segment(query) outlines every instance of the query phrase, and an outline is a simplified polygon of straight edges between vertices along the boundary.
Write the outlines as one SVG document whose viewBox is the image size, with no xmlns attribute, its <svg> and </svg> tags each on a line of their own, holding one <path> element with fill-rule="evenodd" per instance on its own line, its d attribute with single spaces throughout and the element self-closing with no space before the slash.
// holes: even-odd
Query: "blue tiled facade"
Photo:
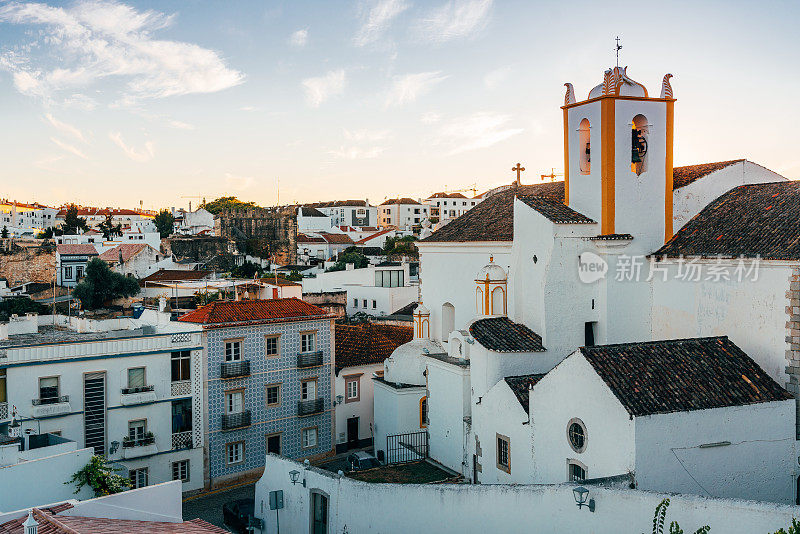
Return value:
<svg viewBox="0 0 800 534">
<path fill-rule="evenodd" d="M 303 458 L 328 452 L 332 449 L 331 320 L 325 319 L 209 329 L 205 330 L 208 371 L 208 475 L 211 479 L 250 471 L 264 466 L 266 450 L 266 435 L 281 432 L 281 454 L 290 458 Z M 222 430 L 222 418 L 226 412 L 225 392 L 244 388 L 244 410 L 251 411 L 251 423 L 248 427 L 231 430 Z M 242 360 L 250 360 L 250 376 L 221 379 L 221 366 L 225 361 L 225 340 L 241 339 Z M 298 402 L 301 398 L 301 381 L 311 378 L 317 378 L 316 397 L 323 399 L 324 409 L 320 414 L 298 417 Z M 316 331 L 316 349 L 322 351 L 322 365 L 306 368 L 297 368 L 297 357 L 301 350 L 301 332 Z M 244 461 L 230 466 L 227 462 L 226 443 L 245 441 Z M 268 407 L 266 399 L 266 385 L 281 383 L 280 406 Z M 302 448 L 302 428 L 317 427 L 317 447 Z M 280 335 L 279 355 L 266 357 L 266 336 Z"/>
</svg>

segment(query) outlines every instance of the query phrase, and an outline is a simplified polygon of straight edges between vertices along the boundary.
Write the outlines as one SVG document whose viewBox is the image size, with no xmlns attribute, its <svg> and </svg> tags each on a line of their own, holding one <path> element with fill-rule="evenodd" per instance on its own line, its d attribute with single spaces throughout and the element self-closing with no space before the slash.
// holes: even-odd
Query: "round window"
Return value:
<svg viewBox="0 0 800 534">
<path fill-rule="evenodd" d="M 585 426 L 581 420 L 576 418 L 571 420 L 570 421 L 567 426 L 567 435 L 571 448 L 576 452 L 581 453 L 586 449 L 587 435 Z"/>
</svg>

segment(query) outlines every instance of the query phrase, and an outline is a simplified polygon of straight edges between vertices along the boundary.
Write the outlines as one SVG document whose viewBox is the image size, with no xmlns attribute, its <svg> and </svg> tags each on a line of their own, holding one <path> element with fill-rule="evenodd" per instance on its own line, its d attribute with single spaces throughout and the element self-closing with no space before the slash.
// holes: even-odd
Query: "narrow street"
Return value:
<svg viewBox="0 0 800 534">
<path fill-rule="evenodd" d="M 183 520 L 188 520 L 199 518 L 217 526 L 224 528 L 222 508 L 225 503 L 234 500 L 246 498 L 254 498 L 255 492 L 255 483 L 248 483 L 246 484 L 229 488 L 224 488 L 185 499 L 183 502 Z"/>
</svg>

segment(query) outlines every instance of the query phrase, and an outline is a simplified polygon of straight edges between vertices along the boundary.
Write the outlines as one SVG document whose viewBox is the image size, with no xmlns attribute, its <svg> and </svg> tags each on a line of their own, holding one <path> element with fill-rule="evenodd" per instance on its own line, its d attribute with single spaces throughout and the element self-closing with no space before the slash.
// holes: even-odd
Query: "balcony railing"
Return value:
<svg viewBox="0 0 800 534">
<path fill-rule="evenodd" d="M 320 349 L 320 351 L 309 352 L 303 353 L 299 353 L 297 357 L 297 367 L 301 368 L 308 367 L 318 366 L 322 365 L 323 361 L 323 353 Z"/>
<path fill-rule="evenodd" d="M 171 382 L 171 396 L 185 396 L 191 394 L 191 380 L 185 380 L 183 381 L 177 381 Z"/>
<path fill-rule="evenodd" d="M 8 418 L 8 406 L 7 402 L 4 402 L 0 403 L 0 420 Z"/>
<path fill-rule="evenodd" d="M 69 396 L 67 395 L 60 396 L 48 397 L 32 399 L 32 405 L 36 406 L 54 404 L 65 403 L 69 403 Z"/>
<path fill-rule="evenodd" d="M 222 430 L 228 430 L 250 426 L 251 424 L 251 414 L 250 410 L 245 410 L 239 413 L 223 414 L 222 417 Z"/>
<path fill-rule="evenodd" d="M 320 413 L 324 410 L 324 398 L 318 398 L 313 400 L 304 400 L 298 401 L 298 415 L 301 416 L 311 415 L 315 414 Z"/>
<path fill-rule="evenodd" d="M 122 388 L 120 392 L 124 395 L 148 392 L 154 392 L 154 385 L 147 385 L 146 386 L 134 387 L 130 387 Z"/>
<path fill-rule="evenodd" d="M 172 449 L 175 450 L 189 449 L 193 448 L 192 431 L 184 431 L 186 432 L 172 433 Z"/>
<path fill-rule="evenodd" d="M 250 375 L 250 364 L 249 360 L 243 360 L 241 361 L 225 362 L 221 364 L 221 378 L 232 378 Z"/>
<path fill-rule="evenodd" d="M 155 443 L 155 438 L 152 433 L 148 433 L 148 434 L 140 438 L 131 439 L 131 438 L 127 436 L 123 438 L 122 447 L 125 448 L 139 447 L 144 446 L 151 445 Z"/>
</svg>

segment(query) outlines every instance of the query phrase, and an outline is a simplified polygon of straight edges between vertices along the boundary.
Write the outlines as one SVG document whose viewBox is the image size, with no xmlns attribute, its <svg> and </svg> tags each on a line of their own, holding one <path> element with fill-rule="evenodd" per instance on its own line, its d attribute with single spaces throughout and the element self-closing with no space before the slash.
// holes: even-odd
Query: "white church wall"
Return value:
<svg viewBox="0 0 800 534">
<path fill-rule="evenodd" d="M 688 495 L 663 494 L 636 490 L 589 487 L 589 497 L 596 501 L 595 513 L 576 507 L 571 484 L 546 485 L 380 484 L 361 482 L 314 468 L 305 469 L 303 465 L 274 455 L 267 455 L 265 473 L 256 485 L 255 498 L 256 516 L 264 520 L 265 532 L 276 532 L 278 520 L 283 534 L 309 533 L 312 494 L 321 493 L 328 498 L 328 532 L 378 532 L 385 534 L 416 532 L 462 533 L 467 532 L 495 532 L 512 533 L 591 532 L 597 534 L 611 534 L 651 532 L 654 509 L 664 497 L 671 500 L 666 521 L 677 521 L 683 529 L 690 532 L 703 525 L 710 525 L 713 531 L 748 534 L 774 531 L 791 523 L 791 518 L 800 515 L 800 508 L 788 505 L 724 499 L 711 499 Z M 285 507 L 277 512 L 269 509 L 269 491 L 283 490 Z M 289 471 L 300 471 L 306 484 L 291 484 Z"/>
<path fill-rule="evenodd" d="M 476 315 L 475 290 L 475 274 L 489 262 L 490 256 L 494 255 L 494 262 L 504 268 L 509 274 L 509 288 L 515 273 L 508 271 L 511 264 L 511 242 L 453 243 L 429 243 L 421 242 L 417 244 L 420 252 L 420 278 L 422 282 L 422 301 L 431 312 L 431 339 L 447 342 L 447 336 L 442 340 L 442 308 L 445 303 L 453 304 L 455 314 L 454 329 L 463 329 Z M 513 295 L 509 295 L 508 310 L 513 308 Z"/>
<path fill-rule="evenodd" d="M 731 280 L 688 282 L 677 279 L 678 265 L 667 259 L 667 280 L 663 281 L 661 275 L 657 275 L 652 282 L 653 292 L 652 323 L 652 339 L 672 339 L 676 338 L 726 335 L 780 384 L 787 383 L 785 352 L 787 348 L 785 340 L 785 324 L 788 319 L 785 308 L 788 303 L 786 292 L 789 288 L 790 267 L 788 263 L 760 262 L 757 281 L 744 280 L 739 283 L 733 275 Z M 709 266 L 716 264 L 716 260 L 700 260 L 704 277 Z M 735 261 L 722 265 L 728 265 L 731 275 L 737 266 Z"/>
<path fill-rule="evenodd" d="M 501 381 L 488 391 L 483 397 L 480 404 L 473 406 L 473 432 L 482 451 L 478 459 L 481 465 L 481 470 L 478 474 L 478 481 L 483 484 L 533 483 L 534 479 L 534 449 L 532 445 L 531 427 L 528 416 L 511 389 L 505 381 Z M 510 473 L 497 466 L 497 434 L 508 438 L 510 454 Z M 475 445 L 474 437 L 471 444 L 474 453 Z"/>
<path fill-rule="evenodd" d="M 673 191 L 673 231 L 676 232 L 713 200 L 735 187 L 745 184 L 774 182 L 788 180 L 783 176 L 752 162 L 745 160 L 712 173 L 685 186 Z"/>
<path fill-rule="evenodd" d="M 530 407 L 535 467 L 535 483 L 557 483 L 567 481 L 568 460 L 576 460 L 585 466 L 587 478 L 599 478 L 624 474 L 634 469 L 634 424 L 627 412 L 581 354 L 576 352 L 569 356 L 537 383 L 530 395 Z M 586 449 L 580 453 L 572 449 L 569 443 L 567 433 L 568 424 L 574 418 L 580 419 L 586 427 Z"/>
<path fill-rule="evenodd" d="M 568 118 L 567 129 L 569 152 L 569 207 L 599 222 L 601 213 L 601 103 L 598 101 L 579 106 L 573 107 L 568 110 Z M 580 146 L 580 127 L 583 119 L 588 119 L 590 126 L 590 174 L 582 174 L 580 167 L 580 160 L 585 147 Z"/>
<path fill-rule="evenodd" d="M 426 358 L 428 375 L 428 426 L 430 454 L 435 460 L 453 470 L 466 475 L 470 469 L 465 469 L 467 428 L 464 417 L 471 415 L 469 369 L 441 362 L 433 358 Z"/>
<path fill-rule="evenodd" d="M 609 269 L 605 279 L 600 282 L 600 291 L 599 306 L 601 310 L 601 319 L 598 323 L 600 335 L 595 340 L 597 344 L 608 344 L 649 340 L 652 328 L 650 314 L 643 310 L 651 309 L 652 297 L 652 287 L 646 280 L 649 268 L 646 259 L 641 256 L 633 256 L 636 252 L 627 248 L 614 254 L 600 254 L 608 264 Z M 627 273 L 628 265 L 637 260 L 640 266 L 640 273 L 631 280 L 627 279 L 617 280 L 617 273 Z"/>
<path fill-rule="evenodd" d="M 636 480 L 638 489 L 667 492 L 690 493 L 717 498 L 737 498 L 790 504 L 794 502 L 796 473 L 795 400 L 655 415 L 635 418 L 636 452 Z"/>
<path fill-rule="evenodd" d="M 388 435 L 421 431 L 419 416 L 419 401 L 425 394 L 425 387 L 401 388 L 397 389 L 376 380 L 374 384 L 374 443 L 375 451 L 386 451 Z"/>
</svg>

